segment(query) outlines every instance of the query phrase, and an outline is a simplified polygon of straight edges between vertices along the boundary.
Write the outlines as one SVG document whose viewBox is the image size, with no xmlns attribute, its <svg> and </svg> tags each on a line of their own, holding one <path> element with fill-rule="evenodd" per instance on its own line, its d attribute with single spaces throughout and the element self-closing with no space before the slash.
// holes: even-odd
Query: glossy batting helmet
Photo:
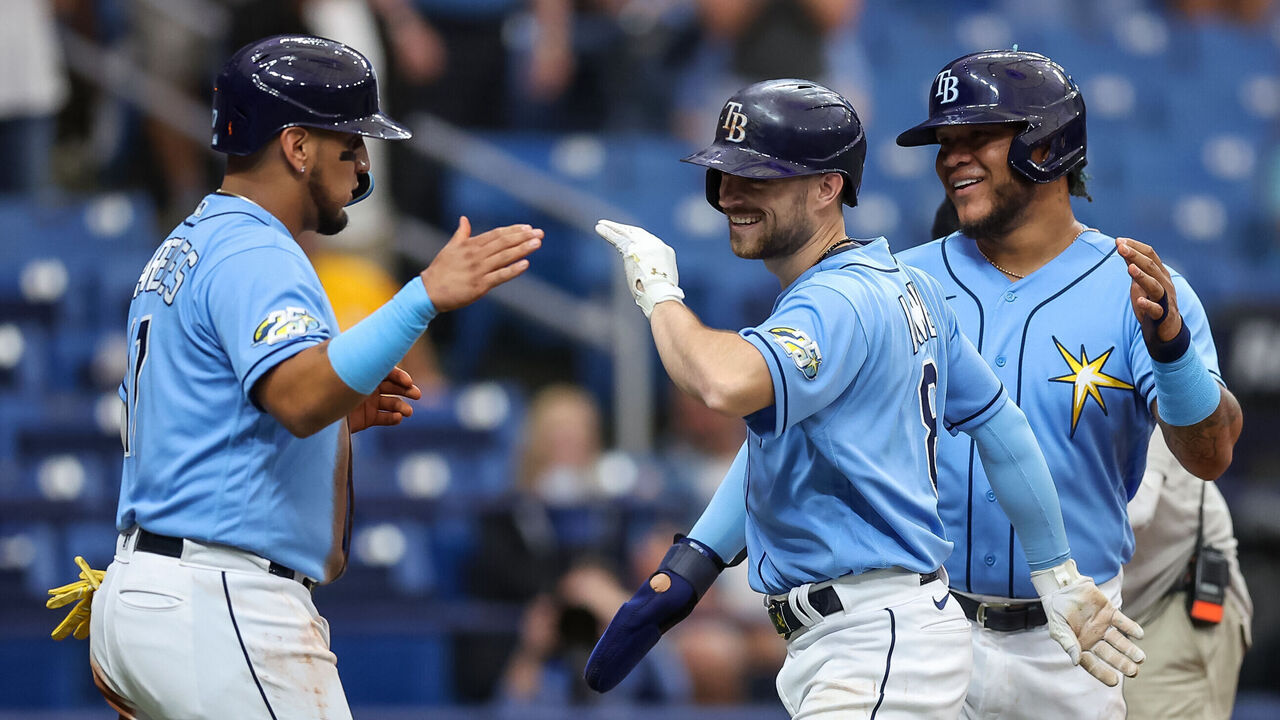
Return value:
<svg viewBox="0 0 1280 720">
<path fill-rule="evenodd" d="M 1061 66 L 1042 54 L 1012 50 L 992 50 L 967 55 L 951 62 L 937 75 L 931 87 L 928 119 L 898 136 L 897 143 L 903 147 L 937 143 L 935 128 L 946 126 L 993 123 L 1020 123 L 1026 127 L 1012 141 L 1008 159 L 1011 167 L 1030 180 L 1039 183 L 1051 182 L 1086 163 L 1086 116 L 1084 99 L 1078 87 Z M 1041 146 L 1049 148 L 1047 157 L 1038 163 L 1031 152 Z"/>
<path fill-rule="evenodd" d="M 279 35 L 254 42 L 238 50 L 224 66 L 214 87 L 212 147 L 217 151 L 236 156 L 251 155 L 282 130 L 296 125 L 393 140 L 408 139 L 413 133 L 380 111 L 376 75 L 368 59 L 352 48 L 333 40 L 303 35 Z M 352 203 L 368 195 L 372 188 L 372 178 L 365 172 Z"/>
<path fill-rule="evenodd" d="M 866 153 L 866 140 L 862 125 L 851 103 L 836 92 L 810 81 L 797 79 L 780 79 L 756 83 L 741 90 L 728 100 L 720 116 L 714 142 L 706 148 L 687 157 L 683 161 L 707 167 L 706 194 L 708 202 L 718 210 L 721 173 L 747 178 L 769 179 L 837 172 L 845 177 L 842 201 L 849 206 L 856 205 Z"/>
</svg>

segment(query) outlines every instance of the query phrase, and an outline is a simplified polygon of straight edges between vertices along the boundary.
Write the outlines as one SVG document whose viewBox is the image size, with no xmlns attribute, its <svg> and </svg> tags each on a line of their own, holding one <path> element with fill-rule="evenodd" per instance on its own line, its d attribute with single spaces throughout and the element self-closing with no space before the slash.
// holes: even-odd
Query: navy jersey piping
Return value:
<svg viewBox="0 0 1280 720">
<path fill-rule="evenodd" d="M 862 263 L 855 262 L 842 265 L 840 269 L 846 269 L 856 267 L 862 267 L 884 273 L 896 273 L 900 271 L 898 267 L 888 268 Z"/>
<path fill-rule="evenodd" d="M 1003 383 L 1000 383 L 997 393 L 977 412 L 955 423 L 944 423 L 944 426 L 949 430 L 963 425 L 986 412 L 990 408 L 997 402 L 1005 391 Z"/>
<path fill-rule="evenodd" d="M 1099 262 L 1082 273 L 1078 277 L 1055 293 L 1034 307 L 1027 316 L 1024 326 L 1020 342 L 1017 373 L 1017 387 L 1015 403 L 1021 404 L 1021 395 L 1023 374 L 1022 370 L 1025 356 L 1025 346 L 1030 325 L 1035 315 L 1039 310 L 1065 293 L 1104 264 L 1117 250 L 1113 247 Z M 1014 545 L 1014 530 L 1011 524 L 1009 534 L 1010 542 L 1009 571 L 1008 590 L 1007 597 L 1013 597 L 1013 569 L 1012 552 Z"/>
<path fill-rule="evenodd" d="M 972 592 L 972 562 L 974 550 L 973 539 L 974 467 L 976 451 L 976 442 L 970 437 L 969 459 L 967 467 L 968 478 L 966 530 L 967 548 L 965 560 L 965 587 L 967 592 Z M 944 266 L 951 279 L 973 300 L 978 312 L 979 326 L 976 345 L 980 356 L 983 348 L 985 325 L 984 307 L 972 290 L 959 279 L 951 265 L 948 252 L 948 239 L 943 239 L 940 249 Z"/>
<path fill-rule="evenodd" d="M 782 414 L 781 419 L 782 427 L 785 428 L 788 420 L 788 406 L 789 402 L 788 395 L 788 389 L 784 372 L 784 367 L 771 344 L 766 338 L 755 329 L 750 329 L 748 333 L 756 336 L 768 350 L 778 368 L 780 381 L 782 386 Z M 776 422 L 774 432 L 779 433 Z"/>
</svg>

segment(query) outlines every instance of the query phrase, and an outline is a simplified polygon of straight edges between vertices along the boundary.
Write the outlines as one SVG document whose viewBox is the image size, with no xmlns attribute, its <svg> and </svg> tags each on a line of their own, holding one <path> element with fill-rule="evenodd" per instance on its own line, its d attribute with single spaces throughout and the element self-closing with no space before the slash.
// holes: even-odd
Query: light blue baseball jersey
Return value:
<svg viewBox="0 0 1280 720">
<path fill-rule="evenodd" d="M 125 404 L 122 438 L 125 448 L 117 525 L 123 531 L 136 524 L 150 532 L 230 545 L 245 549 L 317 579 L 324 579 L 324 560 L 333 549 L 344 518 L 335 518 L 335 495 L 347 493 L 345 468 L 338 477 L 339 424 L 332 425 L 305 439 L 297 438 L 251 400 L 251 388 L 269 370 L 286 359 L 329 338 L 338 325 L 313 268 L 284 225 L 264 209 L 242 198 L 211 194 L 161 245 L 140 276 L 129 310 L 129 366 L 120 392 Z"/>
<path fill-rule="evenodd" d="M 1008 400 L 1003 387 L 961 332 L 936 280 L 896 262 L 882 237 L 865 245 L 830 256 L 802 274 L 781 293 L 768 320 L 739 333 L 763 354 L 772 376 L 775 404 L 749 416 L 745 480 L 750 583 L 755 590 L 776 595 L 796 586 L 889 566 L 925 573 L 938 568 L 952 551 L 938 514 L 933 459 L 940 428 L 953 432 L 983 423 Z"/>
<path fill-rule="evenodd" d="M 1054 259 L 1024 279 L 1011 282 L 979 254 L 974 241 L 959 233 L 898 254 L 902 261 L 932 274 L 941 283 L 963 329 L 1024 411 L 1041 447 L 1057 487 L 1069 543 L 1079 569 L 1100 584 L 1114 577 L 1133 552 L 1133 537 L 1125 507 L 1141 480 L 1154 419 L 1149 411 L 1154 392 L 1152 365 L 1130 299 L 1131 279 L 1111 237 L 1089 229 Z M 1036 598 L 1020 542 L 996 500 L 969 438 L 941 438 L 938 453 L 940 512 L 956 549 L 946 564 L 952 588 L 974 593 L 1023 598 Z M 1211 374 L 1220 381 L 1216 352 L 1202 305 L 1184 278 L 1173 272 L 1178 307 Z"/>
</svg>

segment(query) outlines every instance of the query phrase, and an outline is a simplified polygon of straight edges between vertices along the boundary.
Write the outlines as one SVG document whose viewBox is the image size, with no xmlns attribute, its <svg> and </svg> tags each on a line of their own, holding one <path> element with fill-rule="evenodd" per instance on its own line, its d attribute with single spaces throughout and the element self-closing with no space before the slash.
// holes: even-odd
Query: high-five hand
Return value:
<svg viewBox="0 0 1280 720">
<path fill-rule="evenodd" d="M 544 234 L 542 230 L 526 225 L 514 225 L 496 228 L 472 237 L 469 220 L 464 216 L 459 218 L 459 227 L 431 264 L 420 274 L 432 303 L 438 312 L 447 312 L 470 304 L 493 288 L 518 276 L 528 268 L 529 262 L 526 257 L 540 246 Z"/>
<path fill-rule="evenodd" d="M 655 305 L 668 300 L 682 302 L 685 294 L 679 287 L 678 272 L 674 250 L 657 237 L 642 228 L 601 219 L 594 228 L 598 234 L 613 245 L 623 257 L 629 287 L 637 304 L 648 318 L 651 314 Z"/>
</svg>

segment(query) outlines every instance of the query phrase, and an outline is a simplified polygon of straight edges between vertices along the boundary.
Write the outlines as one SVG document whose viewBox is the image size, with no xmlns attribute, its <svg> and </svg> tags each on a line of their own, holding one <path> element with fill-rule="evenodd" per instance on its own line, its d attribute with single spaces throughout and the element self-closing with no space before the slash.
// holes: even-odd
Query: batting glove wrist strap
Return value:
<svg viewBox="0 0 1280 720">
<path fill-rule="evenodd" d="M 1140 639 L 1143 634 L 1142 628 L 1115 608 L 1090 578 L 1079 573 L 1073 559 L 1054 567 L 1032 573 L 1031 578 L 1044 606 L 1051 637 L 1062 646 L 1075 664 L 1079 665 L 1104 684 L 1114 687 L 1120 682 L 1120 674 L 1130 677 L 1136 676 L 1140 663 L 1145 660 L 1145 653 L 1132 642 L 1131 638 Z"/>
<path fill-rule="evenodd" d="M 713 551 L 687 538 L 680 538 L 670 549 L 657 570 L 618 611 L 593 650 L 584 671 L 584 677 L 589 687 L 598 692 L 605 692 L 615 687 L 634 669 L 665 632 L 687 617 L 724 566 Z"/>
<path fill-rule="evenodd" d="M 623 257 L 628 286 L 637 304 L 642 310 L 646 317 L 650 317 L 656 304 L 666 301 L 683 302 L 684 294 L 680 288 L 675 252 L 660 239 L 642 228 L 600 219 L 595 228 L 597 234 L 612 244 Z"/>
</svg>

